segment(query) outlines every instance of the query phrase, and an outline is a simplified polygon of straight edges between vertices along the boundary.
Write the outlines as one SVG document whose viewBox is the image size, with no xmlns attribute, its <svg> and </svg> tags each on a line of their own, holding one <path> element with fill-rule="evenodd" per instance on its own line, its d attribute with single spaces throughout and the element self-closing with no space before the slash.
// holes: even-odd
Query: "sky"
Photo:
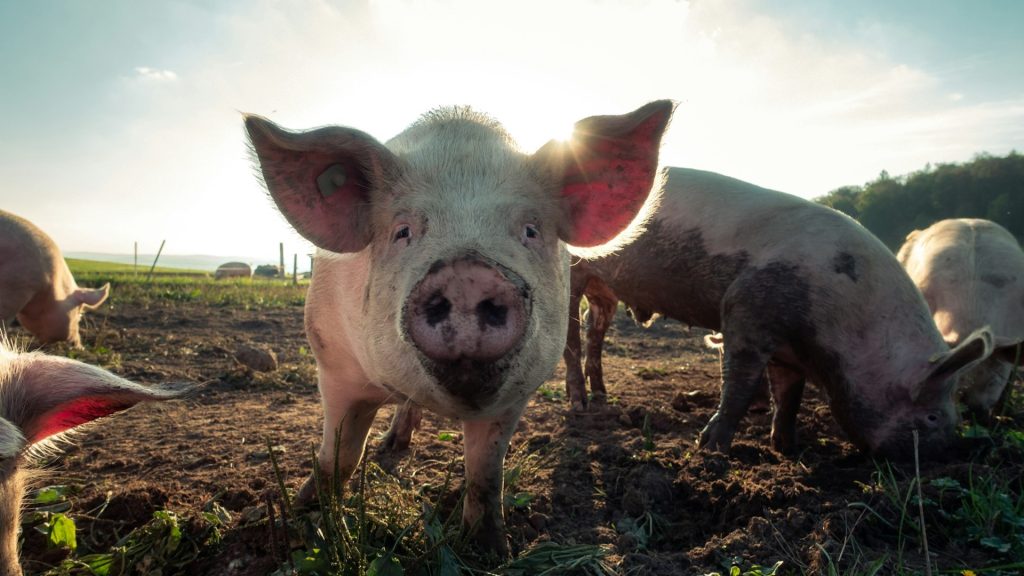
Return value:
<svg viewBox="0 0 1024 576">
<path fill-rule="evenodd" d="M 574 121 L 595 114 L 624 114 L 653 99 L 670 98 L 680 103 L 661 153 L 662 164 L 711 170 L 808 198 L 875 179 L 883 169 L 896 176 L 936 163 L 968 161 L 980 151 L 998 155 L 1024 150 L 1024 2 L 1009 0 L 690 0 L 517 0 L 503 3 L 483 0 L 298 0 L 0 1 L 0 207 L 37 223 L 66 251 L 131 253 L 135 241 L 143 253 L 153 253 L 165 239 L 165 253 L 237 255 L 275 259 L 282 241 L 289 255 L 311 250 L 278 213 L 255 177 L 242 128 L 242 112 L 259 113 L 292 130 L 338 123 L 355 127 L 385 141 L 438 105 L 468 104 L 499 119 L 527 152 L 552 138 L 568 136 Z"/>
</svg>

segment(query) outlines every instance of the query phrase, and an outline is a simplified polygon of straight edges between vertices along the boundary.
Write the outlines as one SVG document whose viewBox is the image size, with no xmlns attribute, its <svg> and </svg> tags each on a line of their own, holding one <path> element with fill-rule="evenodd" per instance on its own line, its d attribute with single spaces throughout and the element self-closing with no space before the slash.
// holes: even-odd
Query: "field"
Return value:
<svg viewBox="0 0 1024 576">
<path fill-rule="evenodd" d="M 320 510 L 298 510 L 287 500 L 310 472 L 322 422 L 314 366 L 302 330 L 303 287 L 279 281 L 215 281 L 196 275 L 156 274 L 152 283 L 124 272 L 75 264 L 76 276 L 83 285 L 114 284 L 110 302 L 84 318 L 82 352 L 57 346 L 49 350 L 103 366 L 138 382 L 190 381 L 203 386 L 190 400 L 135 408 L 77 435 L 62 453 L 48 461 L 30 497 L 22 529 L 23 564 L 27 574 L 372 574 L 643 575 L 726 574 L 1019 574 L 1024 572 L 1024 417 L 1019 396 L 1012 399 L 1010 412 L 993 429 L 964 425 L 961 440 L 944 461 L 898 466 L 864 457 L 843 439 L 820 392 L 809 386 L 800 414 L 799 455 L 788 459 L 768 449 L 769 413 L 749 414 L 728 456 L 694 451 L 694 440 L 716 407 L 719 391 L 718 355 L 700 345 L 703 333 L 666 320 L 641 330 L 619 313 L 606 348 L 605 372 L 611 398 L 607 408 L 572 414 L 565 399 L 562 367 L 537 391 L 513 439 L 506 465 L 506 514 L 515 560 L 501 566 L 468 550 L 459 534 L 461 431 L 458 423 L 427 414 L 408 451 L 392 455 L 376 452 L 391 409 L 382 410 L 371 434 L 367 462 L 338 500 L 326 499 Z M 233 357 L 240 344 L 274 350 L 280 367 L 267 373 L 249 371 Z"/>
</svg>

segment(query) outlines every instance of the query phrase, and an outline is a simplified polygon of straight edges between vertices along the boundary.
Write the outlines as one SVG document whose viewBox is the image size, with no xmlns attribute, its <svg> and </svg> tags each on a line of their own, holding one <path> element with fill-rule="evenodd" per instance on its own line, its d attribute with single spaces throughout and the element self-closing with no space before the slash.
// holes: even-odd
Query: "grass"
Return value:
<svg viewBox="0 0 1024 576">
<path fill-rule="evenodd" d="M 295 285 L 289 280 L 261 278 L 257 277 L 214 280 L 211 274 L 201 271 L 170 268 L 157 268 L 150 279 L 147 274 L 149 268 L 134 273 L 131 265 L 83 260 L 67 259 L 69 266 L 77 282 L 84 286 L 100 286 L 106 283 L 111 283 L 111 304 L 116 306 L 120 302 L 144 306 L 159 302 L 186 303 L 198 303 L 221 307 L 238 307 L 243 309 L 284 308 L 304 305 L 308 279 Z"/>
</svg>

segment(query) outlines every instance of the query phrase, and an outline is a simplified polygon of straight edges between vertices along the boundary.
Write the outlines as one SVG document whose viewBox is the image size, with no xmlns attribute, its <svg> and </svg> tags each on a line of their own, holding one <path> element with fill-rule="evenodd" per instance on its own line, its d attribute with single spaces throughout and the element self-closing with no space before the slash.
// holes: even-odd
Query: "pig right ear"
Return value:
<svg viewBox="0 0 1024 576">
<path fill-rule="evenodd" d="M 357 252 L 366 247 L 370 239 L 370 189 L 395 167 L 396 160 L 392 153 L 374 138 L 358 130 L 342 127 L 327 127 L 305 132 L 293 132 L 282 129 L 268 119 L 246 114 L 244 122 L 267 189 L 283 215 L 300 234 L 318 247 L 337 253 Z"/>
<path fill-rule="evenodd" d="M 192 385 L 171 385 L 159 387 L 146 387 L 121 378 L 103 369 L 66 358 L 33 353 L 23 355 L 18 359 L 17 376 L 13 383 L 14 393 L 5 392 L 5 402 L 13 405 L 4 407 L 12 424 L 18 427 L 28 444 L 34 444 L 88 422 L 124 410 L 144 401 L 160 401 L 181 398 L 192 391 Z"/>
<path fill-rule="evenodd" d="M 984 360 L 992 354 L 994 349 L 994 339 L 990 329 L 986 326 L 975 331 L 954 348 L 931 359 L 931 371 L 925 380 L 911 390 L 911 398 L 915 401 L 925 397 L 932 398 L 936 396 L 941 397 L 952 394 L 956 385 L 956 375 Z"/>
</svg>

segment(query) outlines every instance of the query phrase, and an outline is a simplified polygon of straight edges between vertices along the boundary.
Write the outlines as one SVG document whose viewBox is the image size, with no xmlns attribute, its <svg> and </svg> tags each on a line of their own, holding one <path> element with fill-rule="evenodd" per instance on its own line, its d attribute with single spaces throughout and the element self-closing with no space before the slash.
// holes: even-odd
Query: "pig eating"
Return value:
<svg viewBox="0 0 1024 576">
<path fill-rule="evenodd" d="M 991 221 L 978 219 L 948 219 L 909 234 L 897 257 L 922 292 L 943 337 L 952 346 L 956 346 L 974 330 L 989 325 L 995 338 L 995 354 L 962 375 L 960 385 L 963 401 L 976 417 L 987 421 L 1002 394 L 1018 359 L 1018 348 L 1024 340 L 1024 252 L 1015 237 L 1003 227 Z"/>
<path fill-rule="evenodd" d="M 570 141 L 552 141 L 530 156 L 519 151 L 509 134 L 495 121 L 466 107 L 434 110 L 385 144 L 353 128 L 333 127 L 291 133 L 258 116 L 246 116 L 245 123 L 267 189 L 288 222 L 319 248 L 305 312 L 306 332 L 316 359 L 324 414 L 323 437 L 318 459 L 323 473 L 349 478 L 361 458 L 372 419 L 382 404 L 410 402 L 464 422 L 466 488 L 463 521 L 484 548 L 507 556 L 502 505 L 502 464 L 513 429 L 533 392 L 553 371 L 564 344 L 567 323 L 569 257 L 566 244 L 596 251 L 609 250 L 629 240 L 651 205 L 648 199 L 656 176 L 660 140 L 673 111 L 673 103 L 658 100 L 624 116 L 593 116 L 577 123 Z M 311 499 L 315 488 L 311 477 L 300 491 L 300 499 Z"/>
<path fill-rule="evenodd" d="M 706 449 L 728 450 L 737 426 L 768 376 L 774 405 L 771 441 L 773 448 L 788 453 L 795 445 L 796 418 L 806 378 L 824 387 L 833 414 L 851 441 L 863 450 L 885 456 L 906 456 L 912 448 L 912 429 L 920 430 L 923 449 L 937 452 L 951 439 L 958 416 L 951 396 L 957 373 L 985 359 L 992 351 L 992 335 L 986 328 L 963 334 L 958 346 L 951 351 L 937 330 L 922 297 L 889 250 L 857 222 L 827 207 L 714 173 L 680 168 L 667 169 L 660 206 L 642 235 L 616 253 L 573 263 L 571 321 L 565 357 L 570 400 L 579 407 L 587 401 L 583 374 L 580 368 L 579 298 L 585 292 L 590 300 L 593 335 L 602 337 L 618 299 L 623 301 L 642 322 L 656 313 L 724 334 L 723 386 L 718 410 L 700 436 L 699 444 Z M 588 342 L 587 372 L 596 396 L 604 391 L 600 371 L 599 342 Z"/>
<path fill-rule="evenodd" d="M 25 480 L 24 466 L 31 458 L 33 450 L 52 443 L 53 439 L 75 427 L 126 409 L 141 401 L 162 401 L 181 397 L 190 390 L 187 386 L 144 387 L 118 377 L 105 370 L 66 358 L 35 353 L 23 353 L 12 348 L 0 332 L 0 576 L 20 576 L 17 537 Z"/>
<path fill-rule="evenodd" d="M 0 324 L 10 325 L 15 318 L 41 343 L 66 341 L 77 347 L 81 346 L 79 323 L 83 311 L 98 308 L 109 295 L 109 283 L 96 290 L 78 287 L 57 246 L 49 236 L 29 221 L 0 209 Z"/>
</svg>

